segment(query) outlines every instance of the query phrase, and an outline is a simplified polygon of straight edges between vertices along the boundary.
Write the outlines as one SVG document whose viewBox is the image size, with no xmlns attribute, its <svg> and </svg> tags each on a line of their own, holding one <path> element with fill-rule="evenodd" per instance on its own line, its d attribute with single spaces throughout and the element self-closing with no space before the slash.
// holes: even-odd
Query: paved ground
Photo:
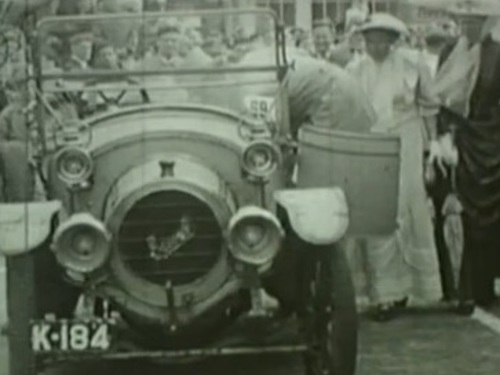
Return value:
<svg viewBox="0 0 500 375">
<path fill-rule="evenodd" d="M 498 375 L 500 366 L 500 320 L 495 315 L 479 311 L 471 318 L 463 318 L 442 312 L 410 312 L 389 324 L 377 324 L 363 318 L 360 334 L 360 350 L 358 375 L 419 375 L 423 374 L 436 375 Z M 119 365 L 115 364 L 95 364 L 83 366 L 71 366 L 52 371 L 48 375 L 70 374 L 79 375 L 106 375 L 110 374 L 133 375 L 157 375 L 161 373 L 172 373 L 178 375 L 218 375 L 222 374 L 243 375 L 257 374 L 264 375 L 302 375 L 301 361 L 296 358 L 288 356 L 277 356 L 242 359 L 220 360 L 182 368 L 163 368 L 138 362 Z M 0 375 L 8 375 L 6 367 L 6 341 L 0 338 Z M 0 294 L 4 287 L 3 278 L 0 274 Z M 0 310 L 0 320 L 4 321 L 5 313 Z M 2 300 L 0 296 L 0 309 L 3 309 Z"/>
</svg>

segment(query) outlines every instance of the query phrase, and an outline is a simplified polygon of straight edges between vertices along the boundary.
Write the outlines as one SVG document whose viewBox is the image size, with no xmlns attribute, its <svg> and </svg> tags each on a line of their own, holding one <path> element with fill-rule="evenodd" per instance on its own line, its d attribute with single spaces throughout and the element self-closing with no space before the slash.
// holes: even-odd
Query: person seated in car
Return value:
<svg viewBox="0 0 500 375">
<path fill-rule="evenodd" d="M 117 72 L 123 70 L 127 70 L 127 68 L 119 58 L 116 48 L 107 41 L 101 40 L 96 43 L 92 60 L 90 66 L 97 71 L 110 70 L 110 76 L 95 84 L 101 87 L 96 91 L 88 93 L 88 103 L 95 111 L 104 110 L 108 110 L 122 105 L 139 104 L 143 103 L 143 97 L 139 88 L 135 85 L 132 77 L 113 76 L 113 72 Z"/>
<path fill-rule="evenodd" d="M 98 70 L 103 70 L 112 69 L 117 70 L 122 68 L 121 63 L 119 60 L 118 55 L 114 46 L 106 41 L 101 41 L 95 45 L 91 67 Z"/>
<path fill-rule="evenodd" d="M 221 31 L 216 29 L 212 29 L 207 31 L 203 44 L 203 50 L 206 54 L 212 58 L 216 65 L 221 66 L 227 64 L 229 55 L 229 51 L 225 42 L 224 37 Z"/>
<path fill-rule="evenodd" d="M 202 44 L 202 39 L 199 32 L 192 28 L 186 28 L 180 39 L 179 50 L 179 57 L 182 58 L 182 66 L 187 69 L 191 68 L 195 68 L 208 67 L 214 65 L 214 60 L 201 48 Z"/>
<path fill-rule="evenodd" d="M 138 64 L 141 69 L 154 70 L 170 69 L 181 65 L 180 48 L 183 37 L 182 36 L 180 25 L 176 22 L 170 19 L 168 22 L 161 22 L 158 26 L 154 50 L 152 54 L 146 56 L 142 62 Z"/>
<path fill-rule="evenodd" d="M 62 71 L 66 73 L 76 74 L 83 73 L 90 73 L 91 69 L 90 63 L 92 58 L 93 50 L 95 41 L 95 37 L 90 26 L 84 25 L 72 30 L 68 37 L 64 39 L 64 47 L 62 48 L 61 65 Z M 68 89 L 64 96 L 70 101 L 76 105 L 79 109 L 80 116 L 85 116 L 88 112 L 88 98 L 87 93 L 80 91 L 85 86 L 89 78 L 76 76 L 78 77 L 65 77 L 59 80 L 59 84 Z"/>
<path fill-rule="evenodd" d="M 148 89 L 148 94 L 151 101 L 157 103 L 183 102 L 189 100 L 189 96 L 186 90 L 179 88 L 179 80 L 169 73 L 168 70 L 177 69 L 183 69 L 181 51 L 181 45 L 183 38 L 181 28 L 178 22 L 170 19 L 157 25 L 157 29 L 156 38 L 153 51 L 146 53 L 145 57 L 126 70 L 133 72 L 156 72 L 165 70 L 167 72 L 142 77 L 140 81 L 145 83 Z"/>
<path fill-rule="evenodd" d="M 63 66 L 66 71 L 71 71 L 75 72 L 89 70 L 89 65 L 92 55 L 94 43 L 94 35 L 90 30 L 80 29 L 73 33 L 68 39 L 69 45 L 69 57 Z"/>
</svg>

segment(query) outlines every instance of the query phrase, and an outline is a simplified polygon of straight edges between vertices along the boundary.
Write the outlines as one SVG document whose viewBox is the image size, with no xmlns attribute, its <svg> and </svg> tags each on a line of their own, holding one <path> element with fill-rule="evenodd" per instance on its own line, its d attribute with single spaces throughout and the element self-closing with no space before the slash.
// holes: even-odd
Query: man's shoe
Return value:
<svg viewBox="0 0 500 375">
<path fill-rule="evenodd" d="M 407 307 L 408 305 L 409 299 L 410 298 L 406 297 L 402 299 L 394 302 L 393 304 L 394 308 L 399 309 L 403 309 Z"/>
<path fill-rule="evenodd" d="M 470 301 L 460 301 L 457 305 L 455 309 L 456 313 L 461 316 L 471 316 L 474 312 L 475 308 L 475 304 L 473 301 L 469 300 Z"/>
</svg>

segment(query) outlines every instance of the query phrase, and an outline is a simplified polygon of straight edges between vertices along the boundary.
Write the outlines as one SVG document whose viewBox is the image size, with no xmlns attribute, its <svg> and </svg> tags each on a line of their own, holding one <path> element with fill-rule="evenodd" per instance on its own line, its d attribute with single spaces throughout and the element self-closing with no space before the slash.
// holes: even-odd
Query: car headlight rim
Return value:
<svg viewBox="0 0 500 375">
<path fill-rule="evenodd" d="M 275 172 L 279 165 L 281 160 L 281 155 L 278 148 L 271 141 L 263 140 L 257 140 L 248 145 L 244 151 L 241 158 L 242 167 L 245 173 L 251 177 L 263 179 L 268 178 Z"/>
<path fill-rule="evenodd" d="M 55 164 L 57 175 L 60 180 L 70 185 L 83 182 L 90 178 L 94 169 L 94 162 L 89 152 L 83 148 L 77 147 L 66 147 L 59 151 L 55 158 Z M 75 168 L 75 170 L 71 170 L 71 168 Z"/>
<path fill-rule="evenodd" d="M 89 274 L 104 266 L 109 257 L 111 250 L 111 236 L 103 224 L 94 219 L 90 219 L 83 214 L 77 218 L 73 218 L 62 224 L 55 233 L 52 247 L 58 262 L 62 267 L 69 271 L 81 274 Z"/>
<path fill-rule="evenodd" d="M 228 232 L 228 246 L 230 251 L 234 258 L 244 263 L 256 266 L 262 266 L 270 263 L 274 259 L 281 248 L 282 240 L 284 235 L 280 224 L 276 217 L 266 210 L 258 208 L 249 207 L 241 210 L 233 217 L 229 225 Z M 249 228 L 253 229 L 257 228 L 262 232 L 257 235 L 258 241 L 253 241 L 254 237 L 249 242 L 247 237 Z"/>
</svg>

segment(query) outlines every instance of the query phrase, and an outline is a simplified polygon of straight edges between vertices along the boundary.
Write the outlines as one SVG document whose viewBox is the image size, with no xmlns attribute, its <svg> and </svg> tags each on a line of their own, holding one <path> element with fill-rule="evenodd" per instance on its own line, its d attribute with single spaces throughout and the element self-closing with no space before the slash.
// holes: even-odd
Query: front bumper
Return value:
<svg viewBox="0 0 500 375">
<path fill-rule="evenodd" d="M 108 342 L 110 346 L 100 348 L 90 347 L 69 348 L 65 350 L 61 350 L 60 346 L 51 350 L 36 350 L 35 353 L 42 367 L 52 366 L 64 362 L 73 362 L 111 360 L 123 360 L 144 359 L 169 363 L 213 357 L 244 356 L 248 355 L 293 353 L 306 352 L 309 348 L 304 337 L 301 332 L 297 319 L 293 317 L 253 317 L 246 313 L 219 335 L 220 339 L 204 347 L 199 347 L 175 350 L 146 350 L 137 346 L 127 339 L 130 335 L 128 327 L 120 321 L 113 319 L 109 320 L 95 319 L 88 320 L 60 321 L 53 320 L 32 322 L 32 332 L 45 324 L 54 327 L 66 326 L 73 327 L 80 325 L 102 327 L 106 325 L 109 330 Z M 68 337 L 67 342 L 71 342 L 75 337 Z"/>
</svg>

